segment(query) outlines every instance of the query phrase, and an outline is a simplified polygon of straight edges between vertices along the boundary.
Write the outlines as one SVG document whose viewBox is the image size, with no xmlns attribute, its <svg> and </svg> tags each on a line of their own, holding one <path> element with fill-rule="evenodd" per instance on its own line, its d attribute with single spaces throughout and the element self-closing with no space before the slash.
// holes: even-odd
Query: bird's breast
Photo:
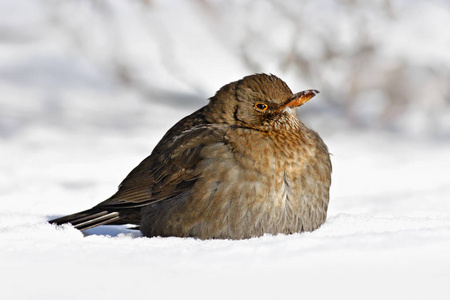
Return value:
<svg viewBox="0 0 450 300">
<path fill-rule="evenodd" d="M 247 129 L 236 130 L 231 136 L 228 141 L 232 150 L 234 164 L 238 166 L 237 170 L 241 174 L 233 174 L 237 184 L 244 186 L 241 190 L 242 196 L 251 203 L 257 203 L 253 207 L 259 207 L 270 215 L 268 223 L 278 220 L 285 231 L 313 230 L 324 222 L 329 198 L 329 193 L 331 166 L 328 149 L 318 135 L 304 126 L 302 130 L 273 132 L 263 132 Z"/>
<path fill-rule="evenodd" d="M 299 133 L 282 134 L 268 133 L 243 128 L 231 130 L 225 134 L 223 139 L 206 145 L 200 153 L 201 158 L 194 173 L 200 174 L 191 190 L 176 199 L 161 201 L 157 206 L 148 208 L 149 222 L 147 226 L 151 235 L 169 235 L 174 231 L 180 236 L 196 236 L 202 238 L 227 238 L 238 239 L 259 236 L 266 234 L 290 233 L 314 230 L 325 221 L 329 184 L 327 180 L 326 169 L 321 161 L 328 155 L 315 141 Z"/>
</svg>

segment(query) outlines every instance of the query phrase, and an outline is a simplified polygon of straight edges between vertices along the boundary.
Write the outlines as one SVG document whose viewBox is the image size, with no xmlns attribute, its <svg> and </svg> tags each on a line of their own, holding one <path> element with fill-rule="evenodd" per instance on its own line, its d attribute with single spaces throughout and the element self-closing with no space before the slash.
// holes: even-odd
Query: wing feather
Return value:
<svg viewBox="0 0 450 300">
<path fill-rule="evenodd" d="M 155 148 L 151 155 L 142 161 L 138 166 L 133 169 L 120 185 L 118 190 L 113 196 L 97 205 L 97 207 L 112 208 L 129 208 L 145 206 L 156 202 L 175 197 L 182 193 L 189 192 L 201 174 L 196 165 L 204 159 L 202 156 L 202 149 L 206 146 L 216 143 L 223 143 L 223 141 L 226 129 L 226 125 L 221 125 L 201 124 L 185 130 L 171 138 L 163 138 Z"/>
</svg>

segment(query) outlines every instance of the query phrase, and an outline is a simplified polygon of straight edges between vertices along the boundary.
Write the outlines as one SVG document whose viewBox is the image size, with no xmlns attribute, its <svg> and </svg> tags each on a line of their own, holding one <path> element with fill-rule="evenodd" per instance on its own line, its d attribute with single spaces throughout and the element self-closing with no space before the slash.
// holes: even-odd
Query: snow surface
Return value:
<svg viewBox="0 0 450 300">
<path fill-rule="evenodd" d="M 0 19 L 1 34 L 0 40 L 12 39 L 0 45 L 0 255 L 1 299 L 268 299 L 449 299 L 450 265 L 450 141 L 429 136 L 410 136 L 368 128 L 364 130 L 349 127 L 345 122 L 327 122 L 330 115 L 324 107 L 326 90 L 299 110 L 300 118 L 320 133 L 333 155 L 333 178 L 328 220 L 322 227 L 311 233 L 271 236 L 239 241 L 168 238 L 146 238 L 124 226 L 105 226 L 82 233 L 69 226 L 56 227 L 47 223 L 48 219 L 88 208 L 109 197 L 132 168 L 148 155 L 161 137 L 176 121 L 203 105 L 220 86 L 251 72 L 226 47 L 213 39 L 209 28 L 203 26 L 191 5 L 183 4 L 188 14 L 157 6 L 148 26 L 176 23 L 170 28 L 181 32 L 180 38 L 172 41 L 177 60 L 166 70 L 164 66 L 168 60 L 152 41 L 143 39 L 143 29 L 132 25 L 135 7 L 116 1 L 124 18 L 116 30 L 132 41 L 139 41 L 142 45 L 129 48 L 130 53 L 115 54 L 99 46 L 104 35 L 100 25 L 87 29 L 76 25 L 95 21 L 88 4 L 85 13 L 72 14 L 70 8 L 64 14 L 67 28 L 74 28 L 93 41 L 87 52 L 105 56 L 112 55 L 131 60 L 149 73 L 144 75 L 154 87 L 172 88 L 174 93 L 168 98 L 146 97 L 132 88 L 123 86 L 89 58 L 80 54 L 65 32 L 48 22 L 47 14 L 56 2 L 48 1 L 0 1 L 4 13 Z M 293 91 L 322 87 L 305 85 L 294 74 L 285 79 Z M 404 127 L 421 125 L 413 119 L 404 119 Z M 198 40 L 189 40 L 193 32 L 197 32 Z M 437 59 L 420 52 L 422 58 Z M 151 32 L 162 38 L 165 32 Z M 389 46 L 398 49 L 400 42 Z M 27 10 L 22 10 L 20 4 L 26 4 Z"/>
<path fill-rule="evenodd" d="M 13 138 L 2 143 L 2 157 L 10 157 L 1 161 L 0 256 L 3 299 L 102 299 L 138 298 L 171 299 L 178 297 L 206 299 L 298 297 L 364 299 L 394 298 L 403 299 L 447 299 L 450 276 L 450 233 L 448 172 L 450 145 L 406 140 L 397 137 L 368 132 L 347 132 L 323 137 L 330 147 L 334 169 L 329 217 L 325 224 L 315 232 L 290 235 L 267 236 L 241 241 L 217 240 L 203 241 L 190 238 L 145 238 L 123 226 L 106 226 L 90 230 L 86 236 L 69 226 L 57 228 L 44 222 L 49 218 L 90 207 L 110 195 L 127 172 L 147 154 L 161 134 L 146 134 L 131 136 L 119 132 L 99 141 L 96 133 L 74 134 L 36 131 L 40 138 Z M 160 127 L 169 127 L 168 123 L 161 122 Z"/>
</svg>

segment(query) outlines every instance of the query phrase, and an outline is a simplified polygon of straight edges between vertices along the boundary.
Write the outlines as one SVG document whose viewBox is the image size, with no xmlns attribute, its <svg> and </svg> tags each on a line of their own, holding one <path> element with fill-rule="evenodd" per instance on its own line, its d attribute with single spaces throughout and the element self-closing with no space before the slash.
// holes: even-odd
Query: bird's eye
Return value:
<svg viewBox="0 0 450 300">
<path fill-rule="evenodd" d="M 268 109 L 268 106 L 266 104 L 262 103 L 257 103 L 256 102 L 255 107 L 258 111 L 264 111 Z"/>
</svg>

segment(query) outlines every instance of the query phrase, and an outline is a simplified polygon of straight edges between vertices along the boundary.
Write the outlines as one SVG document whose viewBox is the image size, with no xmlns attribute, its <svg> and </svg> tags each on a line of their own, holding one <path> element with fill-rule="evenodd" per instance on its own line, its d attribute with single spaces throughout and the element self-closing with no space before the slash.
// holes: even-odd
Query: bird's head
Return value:
<svg viewBox="0 0 450 300">
<path fill-rule="evenodd" d="M 274 127 L 289 121 L 295 114 L 293 109 L 302 105 L 320 92 L 313 90 L 308 90 L 293 94 L 285 82 L 273 75 L 259 74 L 245 77 L 238 81 L 226 85 L 219 90 L 214 97 L 210 98 L 208 119 L 213 122 L 222 123 L 252 128 L 260 130 L 267 130 Z"/>
</svg>

